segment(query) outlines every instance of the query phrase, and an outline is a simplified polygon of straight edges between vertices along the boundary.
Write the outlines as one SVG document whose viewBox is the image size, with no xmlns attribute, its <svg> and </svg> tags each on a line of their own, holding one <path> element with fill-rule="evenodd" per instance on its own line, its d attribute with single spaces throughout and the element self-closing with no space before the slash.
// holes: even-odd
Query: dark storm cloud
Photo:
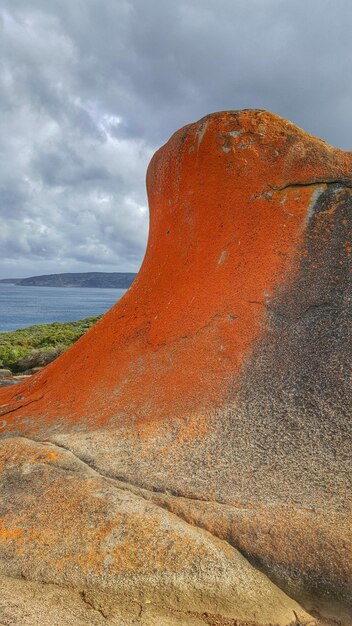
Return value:
<svg viewBox="0 0 352 626">
<path fill-rule="evenodd" d="M 352 86 L 350 79 L 352 56 L 352 3 L 347 0 L 139 0 L 3 0 L 0 11 L 0 216 L 1 275 L 24 275 L 56 271 L 119 270 L 137 270 L 145 248 L 148 219 L 144 186 L 145 170 L 152 153 L 177 128 L 214 110 L 248 108 L 266 108 L 292 120 L 309 131 L 343 148 L 352 147 L 352 127 L 350 121 Z"/>
</svg>

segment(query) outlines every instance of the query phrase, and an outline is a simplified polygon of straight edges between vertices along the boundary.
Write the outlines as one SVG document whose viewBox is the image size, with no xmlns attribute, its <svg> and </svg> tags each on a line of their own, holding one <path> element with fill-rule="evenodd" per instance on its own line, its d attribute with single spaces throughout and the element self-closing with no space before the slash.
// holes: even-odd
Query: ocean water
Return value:
<svg viewBox="0 0 352 626">
<path fill-rule="evenodd" d="M 0 283 L 0 332 L 9 331 L 37 324 L 49 323 L 57 321 L 62 322 L 79 320 L 86 317 L 100 315 L 110 309 L 125 293 L 126 289 L 76 288 L 67 288 L 19 286 Z"/>
</svg>

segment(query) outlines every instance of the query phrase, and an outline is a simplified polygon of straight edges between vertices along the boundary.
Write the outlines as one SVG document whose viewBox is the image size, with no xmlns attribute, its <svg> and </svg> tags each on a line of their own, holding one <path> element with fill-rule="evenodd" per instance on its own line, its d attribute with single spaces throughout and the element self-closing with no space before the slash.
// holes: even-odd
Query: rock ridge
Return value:
<svg viewBox="0 0 352 626">
<path fill-rule="evenodd" d="M 70 584 L 73 589 L 105 596 L 107 586 L 116 599 L 114 609 L 135 596 L 117 596 L 125 576 L 143 607 L 152 594 L 154 606 L 168 600 L 173 615 L 145 617 L 145 624 L 206 623 L 205 613 L 216 623 L 290 624 L 294 610 L 306 624 L 317 612 L 344 625 L 352 622 L 351 513 L 351 297 L 352 153 L 333 148 L 268 111 L 246 111 L 215 113 L 180 130 L 154 155 L 146 175 L 151 218 L 148 249 L 140 272 L 126 295 L 64 355 L 27 381 L 0 391 L 0 478 L 2 486 L 0 561 L 4 577 L 25 575 L 35 583 Z M 71 464 L 87 463 L 78 473 L 63 470 L 71 453 Z M 62 515 L 64 532 L 52 523 L 53 517 Z M 81 529 L 92 549 L 87 554 Z M 126 625 L 140 618 L 125 615 Z M 45 528 L 42 539 L 36 529 Z"/>
</svg>

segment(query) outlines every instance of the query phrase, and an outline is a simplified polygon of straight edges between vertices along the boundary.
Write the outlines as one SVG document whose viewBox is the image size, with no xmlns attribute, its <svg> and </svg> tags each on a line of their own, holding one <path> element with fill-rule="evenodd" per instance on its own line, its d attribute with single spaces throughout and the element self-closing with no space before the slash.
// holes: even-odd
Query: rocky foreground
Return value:
<svg viewBox="0 0 352 626">
<path fill-rule="evenodd" d="M 147 178 L 151 217 L 148 250 L 140 272 L 126 296 L 64 354 L 37 375 L 0 392 L 0 625 L 99 624 L 157 626 L 352 624 L 351 469 L 351 251 L 352 155 L 331 147 L 283 119 L 261 110 L 215 113 L 178 131 L 152 158 Z"/>
</svg>

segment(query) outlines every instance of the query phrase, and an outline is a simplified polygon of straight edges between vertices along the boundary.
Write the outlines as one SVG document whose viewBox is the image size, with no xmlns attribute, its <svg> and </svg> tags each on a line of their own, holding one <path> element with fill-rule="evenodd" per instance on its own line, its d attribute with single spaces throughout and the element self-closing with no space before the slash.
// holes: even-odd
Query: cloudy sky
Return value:
<svg viewBox="0 0 352 626">
<path fill-rule="evenodd" d="M 153 152 L 179 127 L 218 109 L 265 108 L 281 115 L 335 145 L 347 149 L 352 148 L 352 0 L 0 0 L 0 278 L 66 271 L 137 271 L 143 258 L 148 230 L 148 214 L 145 191 L 145 170 Z"/>
</svg>

